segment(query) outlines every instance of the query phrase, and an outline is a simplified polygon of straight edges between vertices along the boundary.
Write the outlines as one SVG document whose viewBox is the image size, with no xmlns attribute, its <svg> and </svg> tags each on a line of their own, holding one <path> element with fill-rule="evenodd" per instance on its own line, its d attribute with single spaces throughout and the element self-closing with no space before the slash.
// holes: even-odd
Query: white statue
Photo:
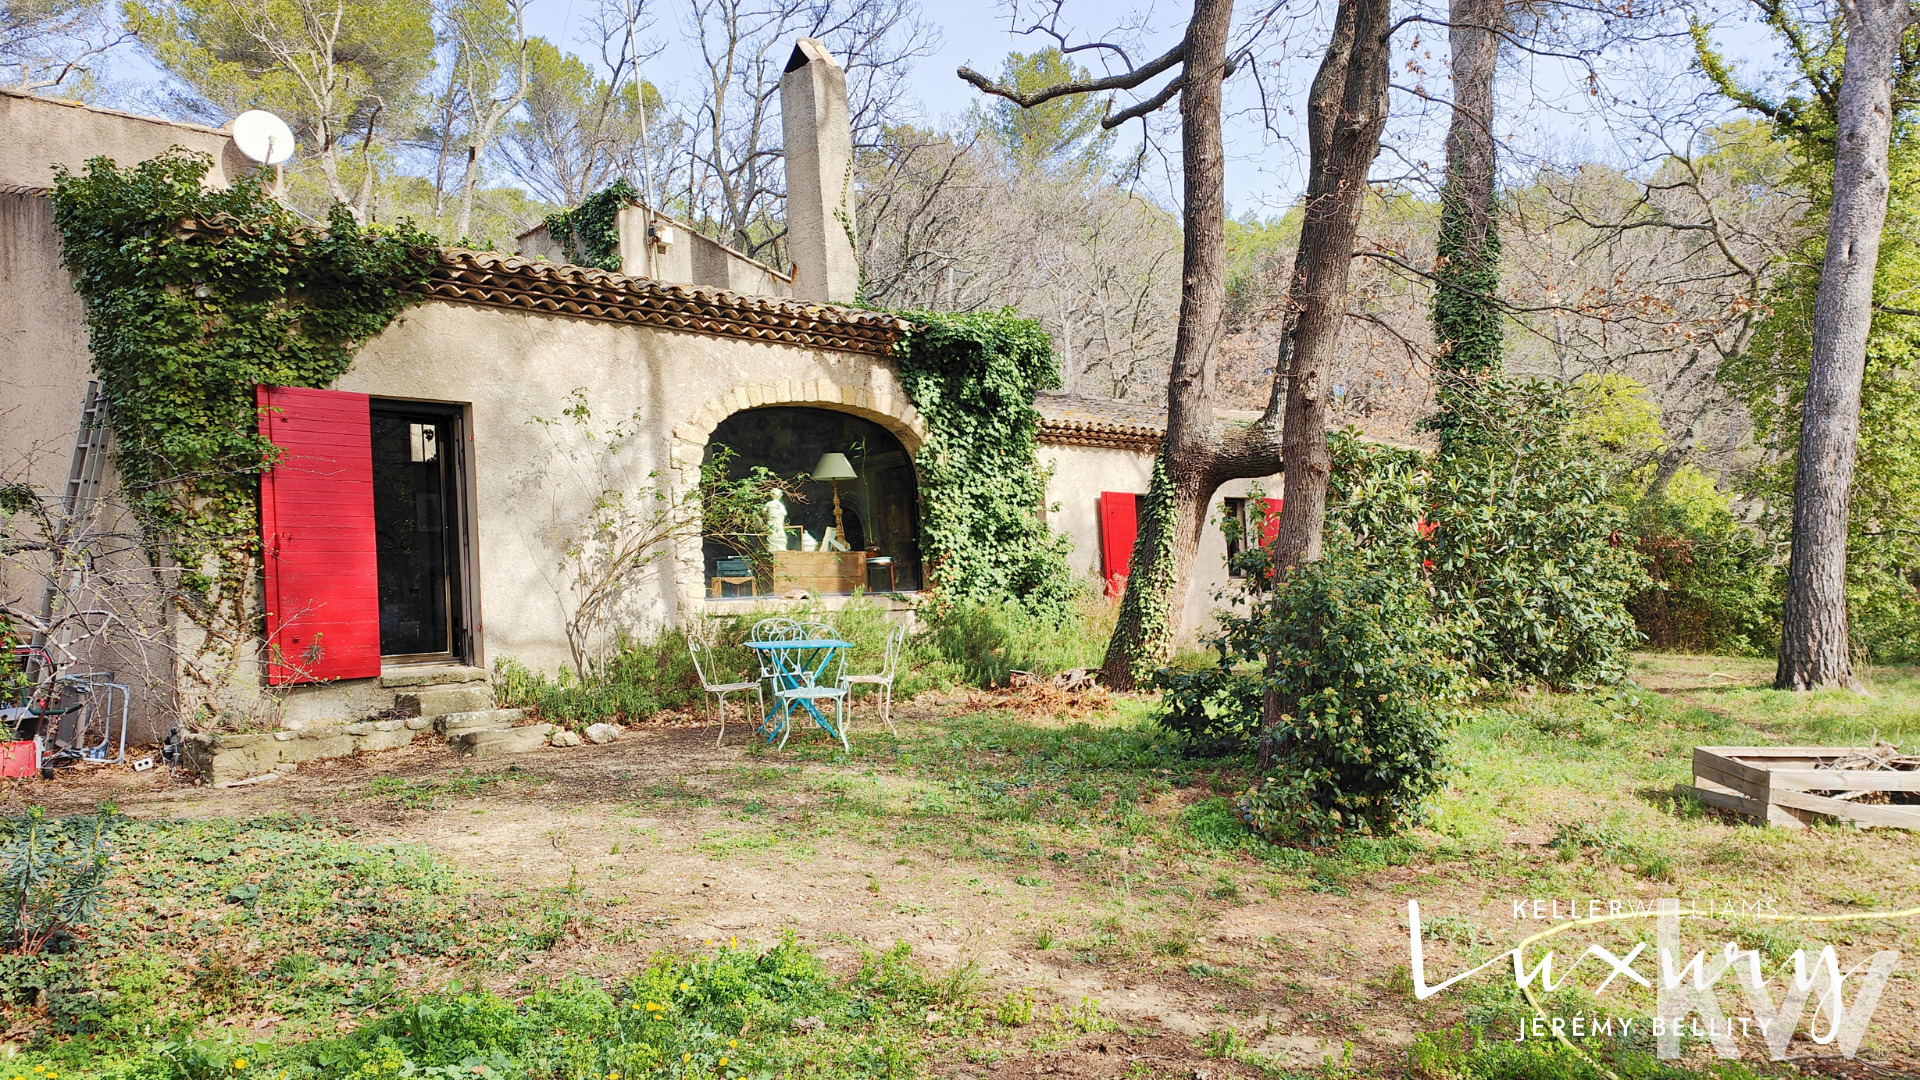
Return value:
<svg viewBox="0 0 1920 1080">
<path fill-rule="evenodd" d="M 800 542 L 800 550 L 804 552 L 812 552 L 818 550 L 818 543 L 812 534 L 803 529 Z"/>
<path fill-rule="evenodd" d="M 768 531 L 766 547 L 770 551 L 787 551 L 787 533 L 786 529 L 787 511 L 782 496 L 776 493 L 766 505 Z"/>
</svg>

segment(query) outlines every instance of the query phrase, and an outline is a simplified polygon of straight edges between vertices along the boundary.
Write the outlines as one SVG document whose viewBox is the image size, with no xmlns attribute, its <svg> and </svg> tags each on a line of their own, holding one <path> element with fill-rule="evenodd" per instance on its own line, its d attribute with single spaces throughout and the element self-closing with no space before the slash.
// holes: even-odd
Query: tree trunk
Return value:
<svg viewBox="0 0 1920 1080">
<path fill-rule="evenodd" d="M 1858 688 L 1849 656 L 1845 587 L 1850 491 L 1855 465 L 1866 346 L 1873 310 L 1873 284 L 1889 192 L 1891 80 L 1902 37 L 1912 18 L 1904 0 L 1847 0 L 1842 4 L 1848 36 L 1838 101 L 1832 207 L 1814 317 L 1808 383 L 1802 409 L 1794 492 L 1792 544 L 1775 688 L 1801 691 L 1838 686 Z"/>
<path fill-rule="evenodd" d="M 1495 145 L 1492 133 L 1493 83 L 1505 9 L 1505 0 L 1451 0 L 1449 37 L 1454 101 L 1446 147 L 1446 178 L 1442 193 L 1432 325 L 1439 350 L 1436 372 L 1441 444 L 1445 448 L 1475 421 L 1468 415 L 1479 379 L 1500 367 L 1502 315 L 1497 303 L 1499 243 L 1494 227 Z"/>
<path fill-rule="evenodd" d="M 1310 167 L 1302 232 L 1287 296 L 1294 321 L 1286 343 L 1286 367 L 1276 369 L 1276 385 L 1267 410 L 1270 418 L 1285 392 L 1282 450 L 1287 467 L 1284 500 L 1273 546 L 1276 585 L 1293 567 L 1319 558 L 1322 548 L 1331 457 L 1327 439 L 1329 374 L 1349 299 L 1350 266 L 1369 170 L 1378 152 L 1387 114 L 1390 0 L 1340 0 L 1331 44 L 1310 90 L 1308 104 Z M 1263 696 L 1263 729 L 1272 730 L 1293 706 L 1270 687 Z M 1276 747 L 1265 737 L 1259 744 L 1259 766 L 1270 767 Z"/>
<path fill-rule="evenodd" d="M 1107 686 L 1125 690 L 1170 654 L 1208 505 L 1220 480 L 1214 479 L 1215 421 L 1210 395 L 1210 371 L 1222 332 L 1225 299 L 1224 158 L 1221 129 L 1221 91 L 1233 0 L 1195 0 L 1184 64 L 1185 83 L 1180 94 L 1184 177 L 1183 289 L 1168 391 L 1167 427 L 1148 498 L 1148 511 L 1139 523 L 1128 583 L 1102 669 Z"/>
<path fill-rule="evenodd" d="M 1378 151 L 1387 116 L 1390 0 L 1341 0 L 1331 44 L 1310 91 L 1308 105 L 1310 168 L 1302 231 L 1287 300 L 1294 315 L 1287 368 L 1276 376 L 1276 398 L 1284 388 L 1285 406 L 1282 447 L 1286 468 L 1285 498 L 1275 541 L 1276 574 L 1320 557 L 1330 461 L 1327 437 L 1330 372 L 1349 299 L 1350 264 L 1369 171 Z"/>
</svg>

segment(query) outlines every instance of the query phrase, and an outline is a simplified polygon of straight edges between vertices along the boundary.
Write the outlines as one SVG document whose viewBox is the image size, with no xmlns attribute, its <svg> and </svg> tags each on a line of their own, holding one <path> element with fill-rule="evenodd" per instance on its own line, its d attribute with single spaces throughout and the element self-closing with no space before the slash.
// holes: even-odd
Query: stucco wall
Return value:
<svg viewBox="0 0 1920 1080">
<path fill-rule="evenodd" d="M 645 490 L 656 472 L 682 493 L 696 480 L 700 454 L 715 423 L 742 408 L 772 404 L 812 405 L 860 414 L 888 426 L 911 450 L 919 445 L 921 430 L 888 366 L 866 355 L 435 302 L 411 310 L 363 349 L 337 388 L 383 397 L 460 403 L 468 405 L 475 497 L 474 527 L 481 608 L 479 634 L 482 664 L 509 655 L 542 670 L 554 671 L 568 659 L 552 516 L 557 496 L 563 520 L 578 521 L 593 490 L 561 469 L 559 483 L 542 475 L 541 465 L 555 458 L 555 433 L 566 436 L 562 449 L 585 449 L 567 430 L 528 423 L 535 418 L 559 418 L 573 390 L 585 386 L 596 421 L 608 425 L 633 416 L 641 432 L 619 468 L 630 490 Z M 683 607 L 705 602 L 697 537 L 642 586 L 621 616 L 629 627 L 642 632 L 677 620 Z"/>
<path fill-rule="evenodd" d="M 1102 492 L 1147 493 L 1154 459 L 1151 451 L 1041 444 L 1038 457 L 1054 471 L 1048 487 L 1049 524 L 1073 540 L 1070 563 L 1077 574 L 1098 579 L 1101 575 L 1101 540 L 1098 499 Z M 1214 594 L 1228 585 L 1225 538 L 1219 524 L 1225 498 L 1245 498 L 1257 482 L 1268 498 L 1282 495 L 1283 479 L 1277 475 L 1259 481 L 1237 480 L 1222 486 L 1210 506 L 1195 563 L 1193 581 L 1186 600 L 1179 637 L 1190 641 L 1213 630 Z"/>
<path fill-rule="evenodd" d="M 53 165 L 63 164 L 76 173 L 94 156 L 107 156 L 123 167 L 152 158 L 175 145 L 210 154 L 214 163 L 207 182 L 221 188 L 255 165 L 236 151 L 227 132 L 205 126 L 166 121 L 7 90 L 0 92 L 0 186 L 50 186 L 54 180 Z"/>
</svg>

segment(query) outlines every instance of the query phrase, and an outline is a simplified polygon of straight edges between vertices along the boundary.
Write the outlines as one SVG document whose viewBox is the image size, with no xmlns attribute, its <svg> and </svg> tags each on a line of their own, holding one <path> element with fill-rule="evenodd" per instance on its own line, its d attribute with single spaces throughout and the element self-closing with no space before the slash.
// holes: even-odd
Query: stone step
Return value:
<svg viewBox="0 0 1920 1080">
<path fill-rule="evenodd" d="M 435 687 L 465 684 L 488 684 L 491 678 L 485 669 L 460 665 L 431 666 L 402 668 L 383 673 L 380 679 L 382 687 L 388 689 L 407 689 L 425 687 Z"/>
<path fill-rule="evenodd" d="M 540 724 L 501 730 L 472 731 L 461 735 L 456 744 L 460 754 L 478 760 L 529 752 L 545 748 L 556 729 L 553 724 Z"/>
<path fill-rule="evenodd" d="M 492 710 L 496 704 L 490 687 L 483 685 L 456 685 L 452 686 L 427 686 L 395 694 L 395 703 L 399 708 L 415 711 L 422 717 L 433 717 L 445 714 Z"/>
<path fill-rule="evenodd" d="M 512 727 L 525 718 L 525 709 L 505 708 L 441 714 L 430 718 L 436 729 L 451 740 L 455 740 L 463 734 L 486 730 L 500 730 Z"/>
</svg>

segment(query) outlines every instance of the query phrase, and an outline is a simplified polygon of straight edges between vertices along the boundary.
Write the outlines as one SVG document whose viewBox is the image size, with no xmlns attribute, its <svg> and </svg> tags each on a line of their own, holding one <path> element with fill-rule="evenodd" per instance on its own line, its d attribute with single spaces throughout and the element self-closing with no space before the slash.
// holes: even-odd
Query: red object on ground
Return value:
<svg viewBox="0 0 1920 1080">
<path fill-rule="evenodd" d="M 20 778 L 37 776 L 40 768 L 39 745 L 34 739 L 0 743 L 0 778 Z"/>
<path fill-rule="evenodd" d="M 378 676 L 381 670 L 377 556 L 374 525 L 369 395 L 337 391 L 258 386 L 259 432 L 283 450 L 279 462 L 261 478 L 261 521 L 264 563 L 269 683 L 273 685 Z"/>
<path fill-rule="evenodd" d="M 1118 492 L 1102 492 L 1100 496 L 1100 512 L 1102 571 L 1109 599 L 1116 598 L 1124 593 L 1130 569 L 1130 561 L 1137 533 L 1138 503 L 1142 497 L 1134 493 Z"/>
</svg>

